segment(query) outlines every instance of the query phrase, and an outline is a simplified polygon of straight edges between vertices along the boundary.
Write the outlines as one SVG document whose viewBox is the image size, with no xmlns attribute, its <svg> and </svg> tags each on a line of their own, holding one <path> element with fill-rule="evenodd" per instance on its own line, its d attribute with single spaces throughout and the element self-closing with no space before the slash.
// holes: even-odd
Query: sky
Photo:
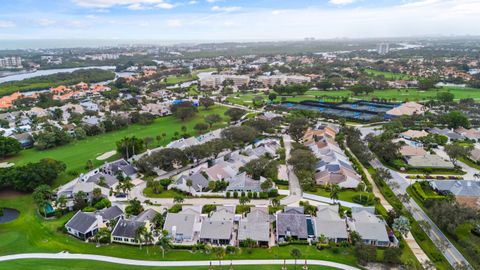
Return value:
<svg viewBox="0 0 480 270">
<path fill-rule="evenodd" d="M 93 39 L 116 40 L 220 41 L 233 40 L 293 40 L 314 37 L 318 39 L 343 38 L 412 37 L 423 36 L 480 35 L 480 0 L 0 0 L 0 40 L 37 39 Z"/>
</svg>

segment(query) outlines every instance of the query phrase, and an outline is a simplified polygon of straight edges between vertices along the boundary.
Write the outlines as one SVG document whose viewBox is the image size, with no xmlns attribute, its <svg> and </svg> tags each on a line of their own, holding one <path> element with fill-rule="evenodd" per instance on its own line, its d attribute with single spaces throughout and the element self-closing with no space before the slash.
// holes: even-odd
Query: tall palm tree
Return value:
<svg viewBox="0 0 480 270">
<path fill-rule="evenodd" d="M 144 241 L 143 237 L 146 232 L 147 231 L 145 226 L 141 226 L 137 228 L 135 232 L 135 236 L 134 238 L 139 244 L 139 248 L 141 249 L 143 241 Z"/>
<path fill-rule="evenodd" d="M 219 261 L 220 269 L 223 269 L 221 263 L 222 259 L 224 258 L 226 254 L 226 249 L 221 246 L 214 248 L 214 250 L 215 256 L 217 257 Z"/>
<path fill-rule="evenodd" d="M 338 200 L 339 197 L 338 196 L 340 191 L 340 187 L 338 185 L 334 185 L 331 187 L 330 196 L 330 197 L 334 203 Z"/>
<path fill-rule="evenodd" d="M 144 231 L 142 236 L 144 241 L 145 241 L 147 254 L 149 254 L 149 252 L 148 245 L 153 242 L 154 239 L 153 234 L 150 230 L 146 230 Z"/>
<path fill-rule="evenodd" d="M 170 239 L 168 235 L 168 231 L 166 230 L 165 229 L 162 233 L 161 237 L 159 238 L 157 243 L 160 248 L 161 248 L 162 252 L 162 258 L 164 258 L 165 250 L 169 247 Z"/>
<path fill-rule="evenodd" d="M 301 251 L 299 249 L 295 248 L 291 250 L 290 254 L 294 259 L 295 268 L 296 270 L 297 260 L 297 259 L 301 257 Z"/>
</svg>

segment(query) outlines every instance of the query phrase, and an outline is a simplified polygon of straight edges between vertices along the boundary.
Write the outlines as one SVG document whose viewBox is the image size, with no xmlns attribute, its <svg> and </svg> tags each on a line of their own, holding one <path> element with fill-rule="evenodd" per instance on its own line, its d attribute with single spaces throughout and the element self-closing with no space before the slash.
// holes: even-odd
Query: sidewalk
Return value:
<svg viewBox="0 0 480 270">
<path fill-rule="evenodd" d="M 411 233 L 409 231 L 408 236 L 404 237 L 405 241 L 419 262 L 422 264 L 430 260 L 428 257 L 415 240 Z M 388 212 L 394 208 L 390 204 L 385 198 L 378 188 L 368 170 L 364 167 L 362 163 L 358 162 L 366 176 L 368 181 L 372 184 L 372 191 L 376 197 L 380 198 L 380 203 Z M 350 150 L 347 146 L 345 146 L 347 150 L 351 153 L 354 158 L 358 161 L 356 157 Z"/>
<path fill-rule="evenodd" d="M 51 253 L 29 253 L 10 255 L 0 257 L 0 262 L 5 261 L 23 259 L 62 259 L 67 260 L 71 259 L 90 260 L 127 265 L 142 266 L 158 266 L 163 267 L 186 266 L 207 266 L 211 265 L 215 266 L 220 264 L 219 260 L 189 261 L 151 261 L 126 259 L 108 256 L 84 254 L 71 254 L 62 252 L 57 254 Z M 288 265 L 292 265 L 296 262 L 293 260 L 224 260 L 221 264 L 225 266 L 230 264 L 235 265 L 283 265 L 284 263 Z M 359 268 L 339 263 L 320 260 L 307 260 L 307 265 L 316 265 L 348 270 L 359 270 Z M 302 265 L 306 261 L 300 259 L 296 261 L 298 265 Z"/>
</svg>

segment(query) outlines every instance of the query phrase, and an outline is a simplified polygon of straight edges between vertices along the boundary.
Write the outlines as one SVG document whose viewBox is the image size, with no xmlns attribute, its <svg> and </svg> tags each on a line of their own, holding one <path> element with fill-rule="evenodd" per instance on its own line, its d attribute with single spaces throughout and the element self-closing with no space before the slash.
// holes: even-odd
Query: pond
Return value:
<svg viewBox="0 0 480 270">
<path fill-rule="evenodd" d="M 10 222 L 18 218 L 18 217 L 20 213 L 18 210 L 10 208 L 1 208 L 3 209 L 3 215 L 0 216 L 0 224 L 2 224 Z M 0 211 L 0 215 L 1 213 L 2 211 Z"/>
</svg>

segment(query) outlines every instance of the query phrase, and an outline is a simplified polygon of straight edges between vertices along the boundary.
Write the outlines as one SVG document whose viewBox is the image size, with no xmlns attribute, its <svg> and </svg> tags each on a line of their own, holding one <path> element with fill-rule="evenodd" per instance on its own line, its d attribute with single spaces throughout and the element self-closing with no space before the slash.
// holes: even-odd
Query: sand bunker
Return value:
<svg viewBox="0 0 480 270">
<path fill-rule="evenodd" d="M 98 160 L 102 160 L 102 161 L 107 159 L 115 155 L 116 153 L 116 151 L 114 150 L 112 151 L 110 151 L 105 153 L 101 155 L 96 158 Z"/>
</svg>

